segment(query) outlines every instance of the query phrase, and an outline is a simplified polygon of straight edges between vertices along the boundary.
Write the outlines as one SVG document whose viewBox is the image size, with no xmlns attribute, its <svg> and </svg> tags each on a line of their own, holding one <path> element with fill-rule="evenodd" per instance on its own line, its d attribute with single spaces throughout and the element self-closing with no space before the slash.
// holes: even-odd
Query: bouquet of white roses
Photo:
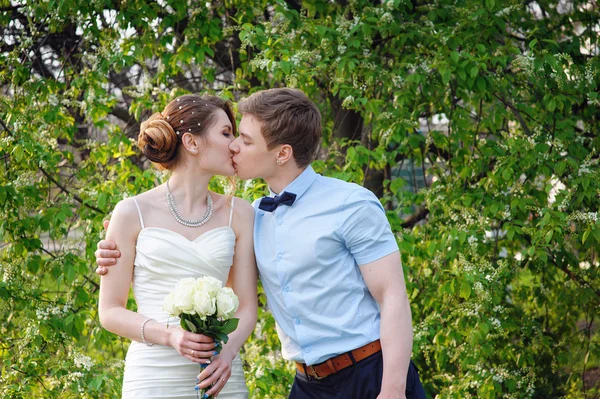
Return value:
<svg viewBox="0 0 600 399">
<path fill-rule="evenodd" d="M 185 278 L 177 282 L 175 290 L 165 297 L 163 305 L 164 310 L 173 316 L 180 318 L 180 325 L 184 330 L 208 336 L 214 339 L 216 343 L 227 343 L 229 334 L 237 328 L 239 319 L 233 317 L 239 306 L 239 299 L 231 288 L 223 287 L 221 281 L 211 277 L 206 276 L 197 279 L 193 278 Z M 222 345 L 216 345 L 214 349 L 218 354 L 221 350 Z"/>
<path fill-rule="evenodd" d="M 212 277 L 206 276 L 199 278 L 184 278 L 177 283 L 174 291 L 165 297 L 163 307 L 170 315 L 180 318 L 180 324 L 183 329 L 194 333 L 203 334 L 212 338 L 217 342 L 227 343 L 229 334 L 237 328 L 239 319 L 233 317 L 239 306 L 239 299 L 230 287 L 223 287 L 221 281 Z M 220 351 L 220 346 L 214 350 Z"/>
</svg>

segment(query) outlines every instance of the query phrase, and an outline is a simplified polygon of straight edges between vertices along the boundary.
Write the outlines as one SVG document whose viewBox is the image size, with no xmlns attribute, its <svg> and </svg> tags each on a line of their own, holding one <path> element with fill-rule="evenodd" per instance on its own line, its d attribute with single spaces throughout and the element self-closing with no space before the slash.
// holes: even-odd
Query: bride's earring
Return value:
<svg viewBox="0 0 600 399">
<path fill-rule="evenodd" d="M 281 160 L 277 160 L 276 164 L 277 162 L 277 165 L 281 165 L 282 163 L 282 161 Z"/>
</svg>

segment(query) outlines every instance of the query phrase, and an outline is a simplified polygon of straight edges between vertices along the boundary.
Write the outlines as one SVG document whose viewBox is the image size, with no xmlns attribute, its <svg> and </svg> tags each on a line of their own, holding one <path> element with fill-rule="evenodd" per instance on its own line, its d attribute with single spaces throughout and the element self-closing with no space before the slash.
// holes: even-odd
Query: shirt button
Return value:
<svg viewBox="0 0 600 399">
<path fill-rule="evenodd" d="M 305 353 L 310 353 L 311 351 L 311 347 L 305 347 L 304 350 Z"/>
<path fill-rule="evenodd" d="M 277 256 L 277 259 L 280 260 L 284 257 L 283 256 L 280 252 Z"/>
<path fill-rule="evenodd" d="M 278 220 L 277 223 L 279 225 L 280 225 L 284 222 L 282 220 Z"/>
<path fill-rule="evenodd" d="M 301 320 L 298 318 L 295 319 L 295 324 L 298 325 L 302 324 L 301 323 Z"/>
<path fill-rule="evenodd" d="M 285 286 L 283 289 L 284 292 L 289 292 L 290 290 L 289 286 Z"/>
</svg>

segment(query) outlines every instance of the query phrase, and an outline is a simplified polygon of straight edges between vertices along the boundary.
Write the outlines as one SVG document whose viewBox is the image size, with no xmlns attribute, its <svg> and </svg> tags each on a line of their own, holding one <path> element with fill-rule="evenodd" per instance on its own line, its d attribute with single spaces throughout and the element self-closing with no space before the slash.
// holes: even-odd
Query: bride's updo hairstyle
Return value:
<svg viewBox="0 0 600 399">
<path fill-rule="evenodd" d="M 230 102 L 214 96 L 184 95 L 170 102 L 163 111 L 154 114 L 141 124 L 138 145 L 144 155 L 161 169 L 171 169 L 177 164 L 180 154 L 181 137 L 186 133 L 190 133 L 200 137 L 204 138 L 208 129 L 216 123 L 216 111 L 220 109 L 226 113 L 232 125 L 234 137 L 236 133 L 236 123 Z"/>
</svg>

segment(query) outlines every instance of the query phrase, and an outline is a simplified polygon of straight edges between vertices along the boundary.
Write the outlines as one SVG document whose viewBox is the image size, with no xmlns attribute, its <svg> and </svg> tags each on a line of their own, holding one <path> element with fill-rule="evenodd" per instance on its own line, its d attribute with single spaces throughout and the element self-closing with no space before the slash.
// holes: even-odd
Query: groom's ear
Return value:
<svg viewBox="0 0 600 399">
<path fill-rule="evenodd" d="M 288 144 L 283 144 L 279 150 L 277 154 L 277 158 L 276 158 L 278 166 L 279 165 L 283 165 L 287 163 L 287 162 L 294 161 L 293 152 L 293 148 Z"/>
</svg>

